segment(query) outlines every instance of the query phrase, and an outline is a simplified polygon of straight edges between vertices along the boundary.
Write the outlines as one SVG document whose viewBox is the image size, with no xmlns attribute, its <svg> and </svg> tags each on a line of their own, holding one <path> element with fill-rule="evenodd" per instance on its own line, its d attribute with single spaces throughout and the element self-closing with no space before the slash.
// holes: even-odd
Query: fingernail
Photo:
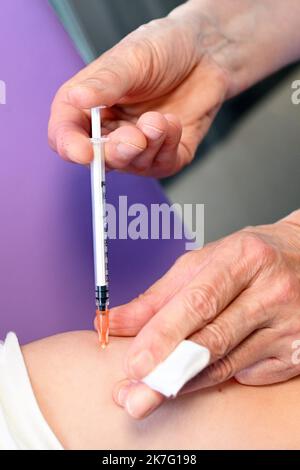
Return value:
<svg viewBox="0 0 300 470">
<path fill-rule="evenodd" d="M 130 386 L 129 385 L 121 387 L 118 393 L 118 404 L 123 407 L 125 407 L 126 399 L 128 395 L 130 388 Z"/>
<path fill-rule="evenodd" d="M 162 136 L 164 132 L 161 130 L 153 126 L 146 124 L 145 123 L 142 127 L 142 130 L 147 137 L 152 140 L 157 140 Z"/>
<path fill-rule="evenodd" d="M 139 380 L 143 378 L 154 369 L 155 365 L 154 359 L 150 351 L 142 351 L 129 362 L 129 368 L 130 378 Z"/>
<path fill-rule="evenodd" d="M 157 407 L 160 403 L 156 396 L 155 392 L 154 392 L 146 387 L 139 387 L 132 392 L 132 393 L 128 395 L 125 406 L 126 410 L 130 416 L 137 419 L 142 418 L 146 416 Z"/>
<path fill-rule="evenodd" d="M 120 156 L 127 160 L 131 159 L 135 157 L 140 154 L 143 150 L 142 148 L 129 143 L 119 143 L 116 148 Z"/>
</svg>

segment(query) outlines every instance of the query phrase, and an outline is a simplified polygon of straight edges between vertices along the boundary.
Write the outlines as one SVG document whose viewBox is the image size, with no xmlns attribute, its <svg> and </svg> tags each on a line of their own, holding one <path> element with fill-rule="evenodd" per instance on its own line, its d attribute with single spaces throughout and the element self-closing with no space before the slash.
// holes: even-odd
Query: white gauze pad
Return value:
<svg viewBox="0 0 300 470">
<path fill-rule="evenodd" d="M 209 363 L 210 357 L 210 353 L 208 349 L 189 340 L 184 340 L 177 346 L 173 352 L 150 373 L 141 381 L 152 389 L 159 392 L 167 397 L 176 396 L 179 390 L 190 380 L 205 368 Z"/>
</svg>

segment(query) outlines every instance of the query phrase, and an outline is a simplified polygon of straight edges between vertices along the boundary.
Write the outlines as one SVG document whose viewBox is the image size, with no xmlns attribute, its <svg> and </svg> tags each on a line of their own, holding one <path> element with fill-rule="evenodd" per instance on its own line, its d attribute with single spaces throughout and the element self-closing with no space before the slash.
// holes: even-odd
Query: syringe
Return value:
<svg viewBox="0 0 300 470">
<path fill-rule="evenodd" d="M 101 110 L 102 106 L 91 109 L 92 139 L 94 157 L 91 166 L 91 184 L 92 206 L 93 232 L 94 265 L 95 281 L 96 320 L 97 329 L 101 346 L 105 348 L 108 343 L 109 329 L 109 312 L 108 308 L 109 302 L 108 277 L 107 242 L 106 198 L 105 175 L 105 171 L 104 150 L 103 146 L 106 139 L 101 136 Z"/>
</svg>

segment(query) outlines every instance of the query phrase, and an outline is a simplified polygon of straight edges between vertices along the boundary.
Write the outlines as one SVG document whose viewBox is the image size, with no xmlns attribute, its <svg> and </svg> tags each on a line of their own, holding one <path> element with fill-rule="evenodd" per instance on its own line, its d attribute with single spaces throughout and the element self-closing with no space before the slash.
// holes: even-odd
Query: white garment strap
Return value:
<svg viewBox="0 0 300 470">
<path fill-rule="evenodd" d="M 184 340 L 177 346 L 173 352 L 150 373 L 141 381 L 154 390 L 159 392 L 167 397 L 176 396 L 180 389 L 190 380 L 200 372 L 209 364 L 210 358 L 210 353 L 208 349 L 192 341 Z"/>
</svg>

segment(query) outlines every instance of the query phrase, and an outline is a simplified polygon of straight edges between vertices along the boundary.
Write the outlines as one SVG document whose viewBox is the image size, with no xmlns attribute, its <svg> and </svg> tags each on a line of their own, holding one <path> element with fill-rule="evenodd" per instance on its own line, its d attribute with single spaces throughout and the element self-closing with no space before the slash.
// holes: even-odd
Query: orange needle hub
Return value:
<svg viewBox="0 0 300 470">
<path fill-rule="evenodd" d="M 98 308 L 96 311 L 96 325 L 100 344 L 103 349 L 108 345 L 109 329 L 109 310 L 107 309 L 104 311 L 100 311 Z"/>
</svg>

